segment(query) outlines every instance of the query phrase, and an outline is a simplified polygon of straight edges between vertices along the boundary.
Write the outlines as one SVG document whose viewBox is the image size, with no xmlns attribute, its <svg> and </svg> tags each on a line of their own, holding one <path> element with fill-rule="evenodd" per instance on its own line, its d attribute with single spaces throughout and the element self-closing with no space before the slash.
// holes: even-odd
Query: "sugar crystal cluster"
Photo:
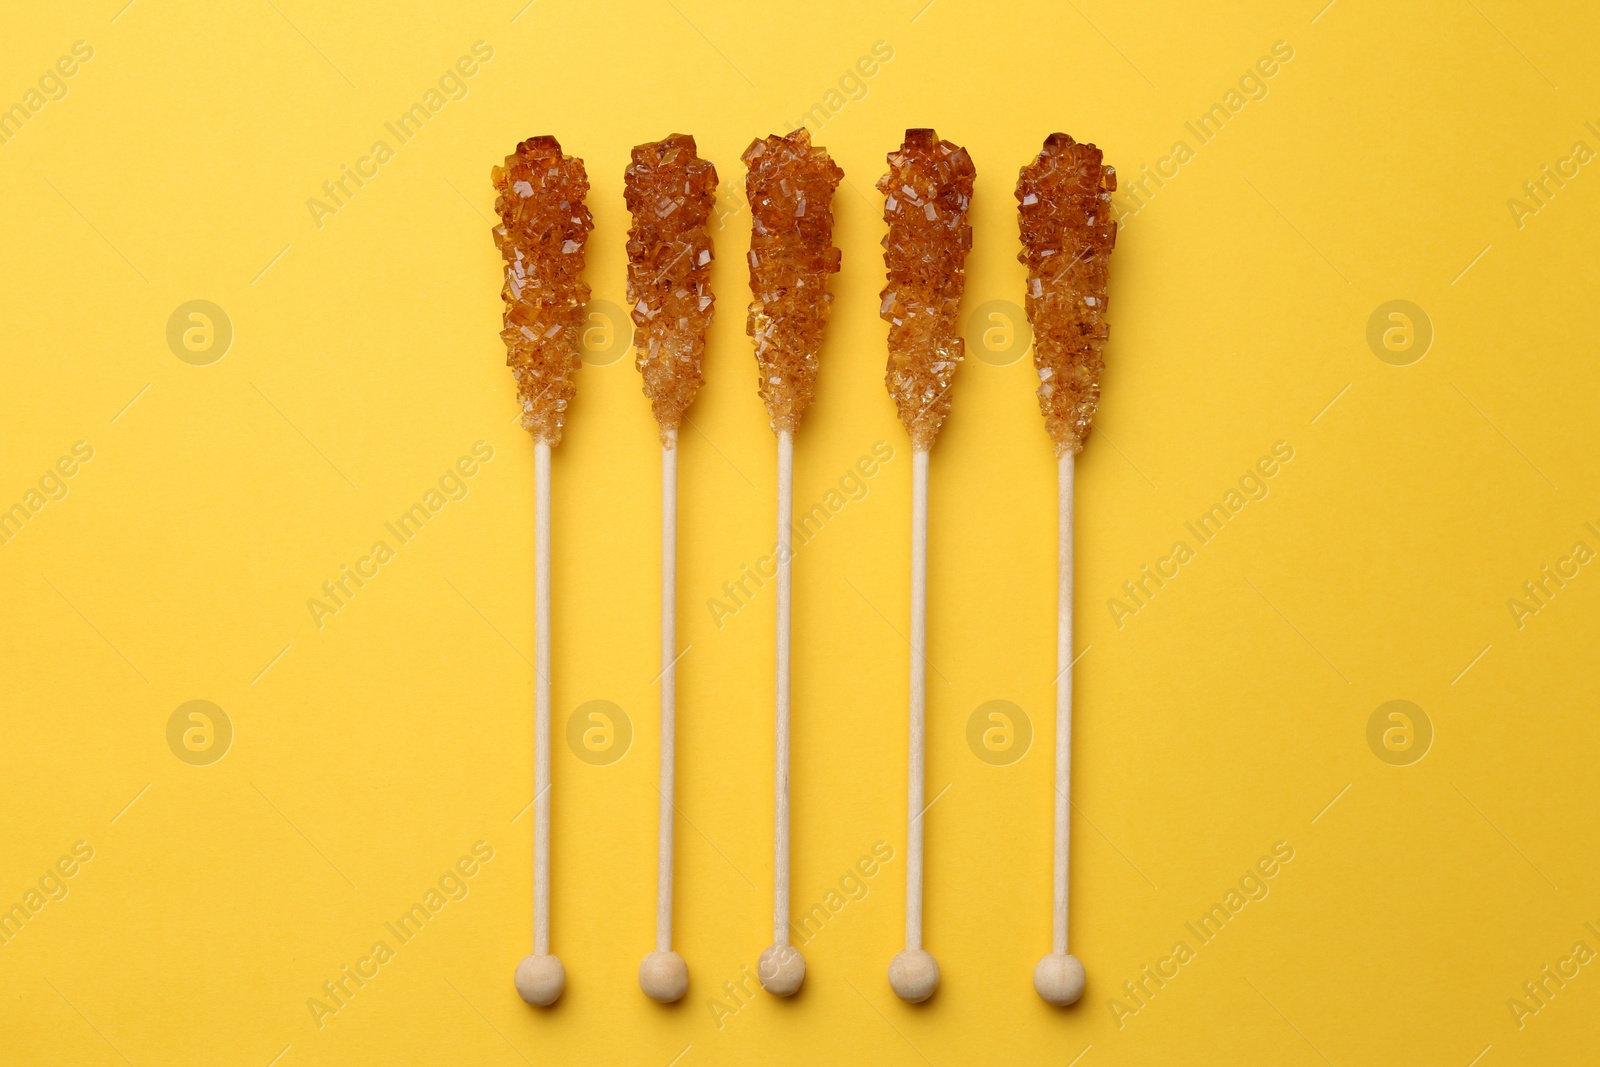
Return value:
<svg viewBox="0 0 1600 1067">
<path fill-rule="evenodd" d="M 698 157 L 693 137 L 676 133 L 666 139 L 636 147 L 625 173 L 625 201 L 634 221 L 627 240 L 627 296 L 635 332 L 636 361 L 665 445 L 669 432 L 678 429 L 703 380 L 702 365 L 706 334 L 714 310 L 710 281 L 713 252 L 708 224 L 714 204 L 718 180 L 714 165 Z"/>
<path fill-rule="evenodd" d="M 576 391 L 570 377 L 581 361 L 581 336 L 590 289 L 582 280 L 585 242 L 593 224 L 584 202 L 589 187 L 582 159 L 564 156 L 556 138 L 545 136 L 523 141 L 491 175 L 498 194 L 495 206 L 501 220 L 492 232 L 505 262 L 503 338 L 523 409 L 521 425 L 536 438 L 553 446 L 559 443 L 567 408 Z"/>
<path fill-rule="evenodd" d="M 1052 133 L 1034 163 L 1022 167 L 1015 192 L 1019 205 L 1022 250 L 1018 258 L 1028 267 L 1025 310 L 1034 334 L 1034 357 L 1041 384 L 1037 395 L 1058 455 L 1080 453 L 1098 405 L 1104 364 L 1103 349 L 1109 331 L 1105 321 L 1109 259 L 1117 237 L 1110 196 L 1116 189 L 1115 170 L 1102 164 L 1102 152 L 1092 144 L 1079 144 L 1066 134 Z"/>
<path fill-rule="evenodd" d="M 746 188 L 753 222 L 749 260 L 752 296 L 746 328 L 753 341 L 760 374 L 759 388 L 775 431 L 794 432 L 805 409 L 813 399 L 824 328 L 832 298 L 826 288 L 827 276 L 840 270 L 840 251 L 832 245 L 832 195 L 844 174 L 823 148 L 811 146 L 808 132 L 802 128 L 782 137 L 772 136 L 752 142 L 742 157 L 748 168 Z"/>
<path fill-rule="evenodd" d="M 880 315 L 890 324 L 886 384 L 916 450 L 929 449 L 950 409 L 950 391 L 957 366 L 964 356 L 964 343 L 959 331 L 958 313 L 965 280 L 964 261 L 973 239 L 967 218 L 976 172 L 967 150 L 940 139 L 932 129 L 908 129 L 903 147 L 887 156 L 889 169 L 876 186 L 885 195 L 884 218 L 889 230 L 883 241 L 888 282 L 881 294 Z"/>
</svg>

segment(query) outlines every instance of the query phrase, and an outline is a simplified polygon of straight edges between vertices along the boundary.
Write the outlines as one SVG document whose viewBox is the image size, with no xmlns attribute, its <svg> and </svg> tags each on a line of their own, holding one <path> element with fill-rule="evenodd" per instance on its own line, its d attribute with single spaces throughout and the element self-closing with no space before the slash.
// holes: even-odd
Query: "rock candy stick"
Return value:
<svg viewBox="0 0 1600 1067">
<path fill-rule="evenodd" d="M 625 199 L 633 221 L 627 244 L 628 263 L 627 294 L 635 330 L 636 360 L 659 427 L 662 450 L 662 550 L 660 760 L 657 921 L 656 948 L 643 959 L 639 971 L 640 988 L 651 998 L 665 1004 L 679 1000 L 687 990 L 688 972 L 683 956 L 672 950 L 673 851 L 675 756 L 675 596 L 678 428 L 702 381 L 702 358 L 713 307 L 710 279 L 712 244 L 708 225 L 716 194 L 717 176 L 712 163 L 698 158 L 693 137 L 679 134 L 634 148 L 625 175 Z"/>
<path fill-rule="evenodd" d="M 1068 897 L 1072 692 L 1074 460 L 1082 448 L 1099 401 L 1107 327 L 1105 321 L 1109 259 L 1117 236 L 1110 201 L 1117 184 L 1114 169 L 1103 165 L 1101 150 L 1060 133 L 1050 134 L 1035 161 L 1021 169 L 1017 186 L 1022 250 L 1018 257 L 1029 269 L 1026 310 L 1033 332 L 1040 404 L 1058 459 L 1058 616 L 1053 948 L 1036 966 L 1033 983 L 1042 999 L 1061 1007 L 1075 1002 L 1082 994 L 1086 978 L 1081 961 L 1068 953 Z"/>
<path fill-rule="evenodd" d="M 826 289 L 827 275 L 839 271 L 840 251 L 832 245 L 832 196 L 843 174 L 822 148 L 812 146 L 804 128 L 783 136 L 754 140 L 741 157 L 747 166 L 746 189 L 753 221 L 749 261 L 752 296 L 747 322 L 760 373 L 759 387 L 778 440 L 778 477 L 776 629 L 774 943 L 759 957 L 758 976 L 765 990 L 785 997 L 798 991 L 805 977 L 805 960 L 789 942 L 789 774 L 791 549 L 793 436 L 803 412 L 813 398 L 823 332 L 832 298 Z"/>
<path fill-rule="evenodd" d="M 886 384 L 913 444 L 913 502 L 906 918 L 905 948 L 890 963 L 889 980 L 896 994 L 911 1003 L 926 1000 L 937 990 L 940 974 L 936 959 L 922 948 L 922 905 L 926 666 L 926 581 L 928 458 L 934 439 L 950 409 L 950 388 L 964 349 L 957 317 L 965 280 L 964 261 L 972 241 L 967 216 L 976 172 L 967 150 L 939 139 L 933 129 L 908 129 L 902 148 L 888 155 L 889 172 L 876 185 L 884 195 L 886 285 L 881 294 L 880 315 L 890 324 Z"/>
<path fill-rule="evenodd" d="M 526 1002 L 540 1006 L 552 1004 L 564 990 L 565 970 L 559 958 L 549 952 L 550 704 L 550 448 L 559 443 L 568 405 L 575 391 L 570 379 L 580 362 L 580 334 L 590 289 L 582 280 L 585 243 L 593 222 L 583 202 L 589 188 L 582 160 L 563 156 L 556 138 L 545 136 L 526 140 L 492 172 L 500 223 L 492 232 L 505 262 L 503 337 L 523 410 L 521 422 L 535 440 L 536 680 L 533 953 L 521 959 L 515 974 L 515 987 Z"/>
</svg>

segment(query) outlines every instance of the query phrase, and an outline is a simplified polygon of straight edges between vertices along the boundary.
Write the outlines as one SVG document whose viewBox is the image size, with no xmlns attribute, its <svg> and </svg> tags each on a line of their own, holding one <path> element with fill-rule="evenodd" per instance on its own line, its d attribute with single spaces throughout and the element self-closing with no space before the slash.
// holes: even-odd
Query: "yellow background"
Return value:
<svg viewBox="0 0 1600 1067">
<path fill-rule="evenodd" d="M 18 502 L 77 440 L 95 455 L 0 553 L 5 758 L 0 906 L 16 904 L 78 840 L 95 855 L 0 953 L 0 1060 L 26 1064 L 751 1063 L 1574 1063 L 1600 1021 L 1600 968 L 1591 962 L 1520 1026 L 1506 1002 L 1600 927 L 1592 564 L 1519 628 L 1506 602 L 1581 541 L 1600 549 L 1592 348 L 1600 179 L 1585 167 L 1521 223 L 1506 203 L 1582 140 L 1599 149 L 1594 11 L 1575 3 L 1054 5 L 535 1 L 384 6 L 103 0 L 10 12 L 0 43 L 0 105 L 18 101 L 80 39 L 95 55 L 0 151 L 0 507 Z M 1017 170 L 1056 128 L 1102 145 L 1127 186 L 1183 139 L 1195 153 L 1125 224 L 1115 253 L 1104 408 L 1079 470 L 1078 641 L 1072 939 L 1091 983 L 1077 1008 L 1052 1011 L 1030 989 L 1031 966 L 1049 942 L 1055 475 L 1027 359 L 966 364 L 932 468 L 927 940 L 945 974 L 933 1002 L 901 1005 L 883 977 L 902 936 L 909 451 L 883 388 L 879 173 L 906 125 L 929 125 L 970 149 L 979 170 L 966 306 L 1021 299 L 1012 190 Z M 682 447 L 677 935 L 693 984 L 675 1008 L 645 1001 L 634 973 L 654 934 L 658 466 L 654 430 L 629 356 L 585 367 L 555 471 L 554 947 L 570 971 L 567 997 L 551 1012 L 524 1006 L 509 981 L 529 938 L 533 459 L 503 363 L 489 168 L 520 138 L 549 131 L 589 164 L 595 220 L 588 274 L 598 300 L 623 301 L 622 171 L 633 143 L 691 131 L 726 185 L 706 383 Z M 705 602 L 772 546 L 773 453 L 743 327 L 748 216 L 736 202 L 742 147 L 820 105 L 817 135 L 849 175 L 834 201 L 843 262 L 817 402 L 798 437 L 796 505 L 816 504 L 878 440 L 895 455 L 796 561 L 793 895 L 797 912 L 820 902 L 879 840 L 895 857 L 806 946 L 808 984 L 792 1003 L 757 996 L 719 1021 L 712 1002 L 770 940 L 771 590 L 718 629 Z M 495 458 L 320 630 L 305 603 L 480 440 Z M 495 850 L 469 887 L 320 1029 L 307 1004 L 479 840 Z M 1106 604 L 1280 440 L 1295 456 L 1227 527 L 1120 629 Z M 494 57 L 320 229 L 306 206 L 479 40 Z M 610 766 L 580 762 L 564 741 L 568 715 L 589 700 L 613 701 L 632 721 L 632 748 Z M 1392 298 L 1420 305 L 1435 336 L 1420 362 L 1390 366 L 1367 346 L 1368 316 Z M 168 717 L 193 698 L 224 708 L 235 735 L 219 763 L 190 766 L 167 746 Z M 226 310 L 232 348 L 209 367 L 180 362 L 165 340 L 168 316 L 194 298 Z M 1435 736 L 1419 763 L 1387 764 L 1367 745 L 1368 718 L 1394 698 L 1423 708 Z M 991 699 L 1024 709 L 1033 746 L 1010 766 L 982 762 L 967 745 L 968 716 Z M 1295 856 L 1209 945 L 1185 930 L 1281 840 Z M 1208 144 L 1187 129 L 1281 40 L 1294 55 Z M 1132 1015 L 1112 999 L 1182 938 L 1196 956 Z M 893 59 L 829 97 L 879 41 Z"/>
</svg>

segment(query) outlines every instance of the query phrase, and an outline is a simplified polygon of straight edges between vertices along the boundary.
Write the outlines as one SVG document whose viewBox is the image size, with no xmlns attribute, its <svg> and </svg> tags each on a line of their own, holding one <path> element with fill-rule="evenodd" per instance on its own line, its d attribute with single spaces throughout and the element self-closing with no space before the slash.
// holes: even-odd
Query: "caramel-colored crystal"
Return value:
<svg viewBox="0 0 1600 1067">
<path fill-rule="evenodd" d="M 1102 351 L 1109 331 L 1105 322 L 1109 260 L 1118 228 L 1112 216 L 1111 195 L 1116 189 L 1115 169 L 1102 165 L 1102 152 L 1092 144 L 1079 144 L 1066 134 L 1054 133 L 1047 138 L 1035 162 L 1021 169 L 1015 195 L 1019 201 L 1022 250 L 1018 257 L 1029 269 L 1025 308 L 1034 336 L 1034 359 L 1041 382 L 1037 395 L 1058 456 L 1081 451 L 1099 401 L 1104 362 Z"/>
<path fill-rule="evenodd" d="M 886 385 L 917 451 L 930 448 L 951 407 L 950 391 L 958 363 L 964 358 L 964 342 L 959 332 L 958 313 L 965 280 L 964 261 L 973 241 L 967 216 L 975 179 L 975 168 L 965 148 L 940 140 L 932 129 L 908 129 L 902 148 L 888 155 L 889 171 L 876 185 L 885 194 L 884 217 L 889 229 L 883 241 L 888 282 L 881 294 L 880 316 L 890 323 Z"/>
<path fill-rule="evenodd" d="M 832 245 L 832 195 L 844 174 L 823 148 L 811 146 L 808 132 L 803 127 L 783 137 L 772 136 L 754 141 L 741 156 L 748 168 L 746 187 L 753 220 L 749 260 L 752 297 L 746 327 L 753 341 L 760 374 L 759 388 L 775 431 L 794 431 L 805 409 L 813 399 L 823 332 L 832 297 L 826 290 L 827 276 L 840 270 L 840 251 Z"/>
<path fill-rule="evenodd" d="M 585 241 L 592 227 L 592 216 L 583 203 L 589 187 L 582 159 L 564 156 L 555 137 L 543 136 L 522 142 L 491 175 L 498 194 L 495 205 L 502 222 L 491 231 L 507 265 L 502 296 L 505 304 L 503 337 L 523 408 L 521 423 L 536 439 L 558 445 L 567 408 L 576 391 L 570 377 L 580 364 L 581 335 L 590 289 L 582 280 Z"/>
<path fill-rule="evenodd" d="M 636 361 L 665 445 L 670 439 L 667 432 L 678 429 L 703 380 L 702 360 L 713 307 L 710 277 L 713 252 L 708 223 L 715 201 L 718 178 L 713 164 L 698 157 L 693 137 L 676 133 L 661 141 L 636 146 L 625 172 L 625 200 L 633 220 L 627 244 L 628 264 L 627 293 L 635 334 Z"/>
</svg>

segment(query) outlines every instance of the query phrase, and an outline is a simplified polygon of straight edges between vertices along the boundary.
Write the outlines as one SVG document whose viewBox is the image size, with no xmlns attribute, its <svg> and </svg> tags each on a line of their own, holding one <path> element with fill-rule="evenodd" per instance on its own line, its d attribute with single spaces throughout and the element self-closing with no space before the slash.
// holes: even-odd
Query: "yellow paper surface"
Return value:
<svg viewBox="0 0 1600 1067">
<path fill-rule="evenodd" d="M 0 1059 L 16 1064 L 775 1063 L 1482 1063 L 1577 1063 L 1600 1020 L 1600 903 L 1593 839 L 1599 509 L 1595 448 L 1596 15 L 1582 5 L 1247 5 L 718 3 L 212 4 L 110 0 L 13 11 L 1 44 L 0 231 L 0 509 L 0 652 L 5 736 L 0 867 Z M 1032 993 L 1031 968 L 1050 940 L 1056 478 L 1018 312 L 1014 175 L 1056 129 L 1101 145 L 1122 179 L 1103 410 L 1078 470 L 1072 945 L 1090 975 L 1082 1003 L 1057 1012 Z M 795 559 L 793 898 L 810 976 L 792 1003 L 754 991 L 753 961 L 771 939 L 773 587 L 753 575 L 773 548 L 774 457 L 746 336 L 742 148 L 805 121 L 848 174 L 834 202 L 843 258 L 817 399 L 798 436 L 795 499 L 813 527 Z M 926 932 L 944 983 L 925 1007 L 898 1003 L 884 977 L 903 935 L 910 452 L 883 387 L 879 173 L 906 126 L 926 125 L 970 149 L 978 170 L 966 304 L 969 356 L 931 466 Z M 520 138 L 548 132 L 589 163 L 591 350 L 554 470 L 554 944 L 570 976 L 557 1009 L 529 1009 L 509 981 L 528 944 L 531 868 L 534 461 L 503 360 L 489 170 Z M 692 969 L 689 996 L 669 1009 L 643 999 L 634 972 L 655 938 L 659 454 L 624 321 L 622 173 L 632 144 L 692 132 L 723 178 L 707 382 L 682 436 L 676 944 Z"/>
</svg>

